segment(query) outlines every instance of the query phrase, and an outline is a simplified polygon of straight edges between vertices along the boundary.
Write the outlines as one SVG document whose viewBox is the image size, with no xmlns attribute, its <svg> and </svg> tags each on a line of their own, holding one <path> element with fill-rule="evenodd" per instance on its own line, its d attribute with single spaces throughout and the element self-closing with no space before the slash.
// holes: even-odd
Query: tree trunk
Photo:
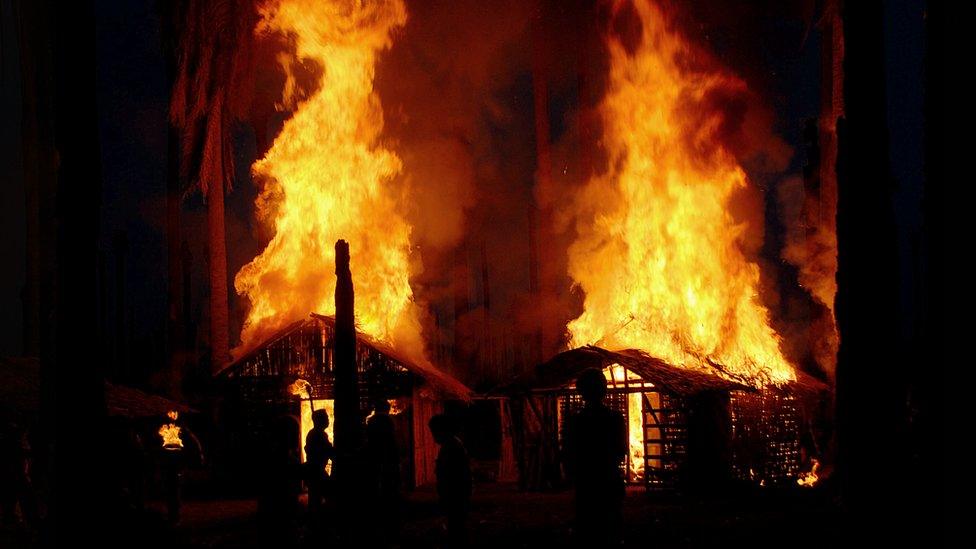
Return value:
<svg viewBox="0 0 976 549">
<path fill-rule="evenodd" d="M 845 53 L 844 68 L 844 116 L 838 123 L 838 204 L 837 208 L 838 260 L 836 314 L 840 336 L 837 370 L 838 472 L 846 505 L 859 535 L 881 545 L 888 535 L 891 541 L 898 539 L 912 519 L 901 514 L 913 506 L 903 504 L 899 479 L 905 472 L 902 461 L 906 452 L 902 421 L 905 415 L 904 352 L 898 333 L 899 303 L 897 244 L 892 198 L 894 183 L 889 165 L 882 4 L 876 1 L 845 2 L 843 17 Z"/>
<path fill-rule="evenodd" d="M 536 208 L 531 211 L 534 216 L 534 238 L 530 238 L 530 244 L 537 248 L 530 251 L 530 290 L 536 303 L 547 304 L 552 291 L 554 261 L 549 246 L 540 244 L 552 241 L 552 203 L 554 199 L 554 187 L 552 181 L 551 131 L 549 117 L 548 82 L 550 50 L 542 13 L 532 21 L 532 67 L 533 101 L 536 153 L 536 180 L 534 192 L 534 200 Z M 533 361 L 536 365 L 546 359 L 554 349 L 551 332 L 546 323 L 547 315 L 536 314 L 535 324 Z"/>
<path fill-rule="evenodd" d="M 184 286 L 183 274 L 184 242 L 181 232 L 181 213 L 183 193 L 183 183 L 181 177 L 181 161 L 180 130 L 170 122 L 167 133 L 167 190 L 166 235 L 167 257 L 167 316 L 166 351 L 168 362 L 168 381 L 170 397 L 182 399 L 182 379 L 189 339 L 184 337 L 187 327 L 183 324 L 188 312 L 183 310 L 186 300 L 184 294 L 187 290 Z M 171 3 L 160 3 L 158 7 L 161 24 L 161 45 L 165 57 L 168 89 L 172 90 L 179 66 L 179 57 L 177 51 L 179 40 L 177 25 L 179 6 Z"/>
<path fill-rule="evenodd" d="M 208 186 L 207 211 L 209 242 L 210 311 L 211 353 L 211 365 L 212 373 L 216 373 L 229 363 L 229 335 L 225 230 L 223 186 L 222 182 L 214 181 Z"/>
<path fill-rule="evenodd" d="M 100 153 L 97 122 L 95 21 L 93 1 L 80 1 L 47 5 L 39 2 L 33 18 L 21 27 L 23 40 L 39 45 L 46 39 L 53 39 L 53 82 L 56 185 L 50 197 L 42 191 L 41 202 L 55 201 L 54 215 L 41 217 L 42 234 L 53 234 L 54 242 L 42 241 L 45 257 L 52 259 L 53 285 L 43 288 L 42 305 L 42 408 L 53 420 L 54 470 L 49 508 L 50 525 L 43 529 L 44 546 L 71 544 L 96 544 L 111 535 L 116 524 L 108 515 L 105 466 L 100 449 L 104 448 L 106 416 L 103 367 L 106 357 L 101 356 L 97 321 L 97 249 L 100 200 Z"/>
<path fill-rule="evenodd" d="M 27 25 L 35 24 L 41 10 L 35 5 L 21 5 L 18 15 L 20 30 L 20 65 L 22 110 L 21 135 L 25 189 L 26 237 L 26 277 L 22 296 L 23 306 L 23 353 L 27 356 L 38 356 L 41 350 L 41 329 L 42 272 L 45 268 L 42 264 L 42 241 L 46 240 L 40 220 L 49 218 L 50 211 L 45 215 L 41 211 L 52 206 L 42 204 L 42 197 L 51 198 L 55 179 L 54 164 L 55 155 L 51 125 L 52 117 L 49 46 L 40 28 L 33 39 L 25 36 Z"/>
<path fill-rule="evenodd" d="M 182 399 L 182 379 L 185 344 L 182 337 L 184 330 L 181 324 L 184 315 L 182 311 L 183 293 L 181 260 L 183 255 L 182 250 L 182 238 L 180 228 L 182 193 L 179 174 L 179 134 L 176 128 L 170 126 L 168 130 L 166 241 L 167 251 L 167 332 L 168 382 L 170 396 L 176 399 Z"/>
</svg>

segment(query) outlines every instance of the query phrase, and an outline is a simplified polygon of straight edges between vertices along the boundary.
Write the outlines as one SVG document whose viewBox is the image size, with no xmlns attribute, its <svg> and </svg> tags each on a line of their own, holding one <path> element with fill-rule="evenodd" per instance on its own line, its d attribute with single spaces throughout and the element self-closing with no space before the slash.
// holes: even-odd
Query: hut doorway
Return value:
<svg viewBox="0 0 976 549">
<path fill-rule="evenodd" d="M 605 367 L 603 371 L 608 383 L 606 405 L 622 414 L 625 420 L 628 436 L 628 453 L 620 465 L 628 484 L 645 484 L 648 488 L 660 489 L 673 487 L 686 452 L 687 431 L 684 407 L 680 398 L 662 391 L 650 382 L 618 363 Z M 582 407 L 582 401 L 576 391 L 575 384 L 570 384 L 559 398 L 558 416 L 560 443 L 562 447 L 566 420 Z"/>
</svg>

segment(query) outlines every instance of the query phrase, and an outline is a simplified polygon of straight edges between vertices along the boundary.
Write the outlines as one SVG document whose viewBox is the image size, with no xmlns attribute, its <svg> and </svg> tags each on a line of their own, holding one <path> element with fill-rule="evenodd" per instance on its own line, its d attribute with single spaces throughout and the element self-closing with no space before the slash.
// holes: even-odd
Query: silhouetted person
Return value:
<svg viewBox="0 0 976 549">
<path fill-rule="evenodd" d="M 584 407 L 570 418 L 565 435 L 567 466 L 575 487 L 576 535 L 579 546 L 594 547 L 609 546 L 619 541 L 621 509 L 625 485 L 620 465 L 627 452 L 627 436 L 626 425 L 622 414 L 608 408 L 603 402 L 607 389 L 607 383 L 602 371 L 595 369 L 587 369 L 577 378 L 577 389 L 584 401 Z"/>
<path fill-rule="evenodd" d="M 164 436 L 160 456 L 160 471 L 167 507 L 167 517 L 171 525 L 179 522 L 180 518 L 182 498 L 182 485 L 185 466 L 185 453 L 182 444 L 168 442 Z M 175 421 L 174 417 L 170 416 L 171 421 Z"/>
<path fill-rule="evenodd" d="M 393 420 L 389 413 L 391 404 L 385 399 L 377 399 L 373 407 L 373 414 L 367 419 L 366 434 L 367 455 L 372 463 L 373 494 L 375 499 L 371 514 L 376 518 L 375 523 L 379 528 L 383 543 L 390 543 L 396 538 L 399 519 L 398 515 L 400 479 L 400 459 Z"/>
<path fill-rule="evenodd" d="M 27 431 L 11 419 L 0 424 L 0 511 L 4 523 L 13 523 L 17 520 L 16 509 L 20 509 L 20 517 L 29 528 L 37 526 L 38 513 L 30 475 L 31 453 Z"/>
<path fill-rule="evenodd" d="M 306 481 L 308 489 L 308 507 L 310 516 L 316 514 L 321 510 L 323 500 L 326 496 L 330 479 L 326 467 L 328 463 L 335 455 L 335 450 L 325 430 L 329 426 L 330 420 L 328 414 L 325 410 L 315 410 L 312 414 L 313 427 L 306 436 L 305 442 L 306 462 Z"/>
<path fill-rule="evenodd" d="M 109 425 L 107 459 L 109 464 L 110 484 L 106 488 L 114 493 L 110 494 L 129 516 L 137 515 L 143 512 L 145 507 L 144 488 L 144 481 L 146 465 L 146 456 L 142 441 L 129 419 L 119 416 L 112 416 L 108 418 Z"/>
<path fill-rule="evenodd" d="M 262 489 L 258 504 L 258 512 L 262 527 L 262 545 L 292 545 L 295 540 L 294 525 L 302 479 L 299 450 L 295 442 L 299 435 L 299 428 L 292 417 L 279 417 L 270 424 L 261 448 L 262 468 L 261 483 Z"/>
<path fill-rule="evenodd" d="M 431 418 L 429 425 L 433 438 L 440 446 L 436 464 L 437 487 L 441 507 L 446 516 L 449 548 L 454 549 L 466 546 L 466 523 L 472 488 L 472 480 L 469 459 L 463 444 L 457 436 L 457 429 L 448 416 L 441 414 Z"/>
</svg>

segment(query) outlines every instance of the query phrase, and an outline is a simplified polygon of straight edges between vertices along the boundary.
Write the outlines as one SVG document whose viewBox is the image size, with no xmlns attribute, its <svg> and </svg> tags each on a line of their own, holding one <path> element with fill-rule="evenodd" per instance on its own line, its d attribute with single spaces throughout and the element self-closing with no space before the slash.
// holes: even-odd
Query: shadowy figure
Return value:
<svg viewBox="0 0 976 549">
<path fill-rule="evenodd" d="M 274 544 L 280 546 L 293 545 L 296 541 L 294 522 L 298 505 L 301 477 L 301 467 L 298 449 L 295 443 L 299 436 L 299 428 L 293 418 L 286 416 L 275 419 L 269 426 L 262 448 L 262 459 L 261 494 L 258 501 L 258 512 L 262 528 L 262 544 Z"/>
<path fill-rule="evenodd" d="M 4 525 L 15 523 L 19 520 L 30 528 L 37 527 L 38 511 L 31 479 L 31 448 L 26 430 L 13 420 L 4 420 L 0 427 L 0 511 Z M 18 517 L 17 512 L 18 508 L 20 512 Z"/>
<path fill-rule="evenodd" d="M 330 479 L 326 467 L 329 461 L 335 457 L 335 450 L 325 430 L 329 426 L 330 420 L 328 414 L 325 410 L 315 410 L 312 414 L 313 427 L 306 436 L 305 442 L 306 462 L 306 482 L 308 489 L 308 508 L 310 517 L 315 520 L 321 511 L 324 497 L 327 497 Z"/>
<path fill-rule="evenodd" d="M 595 369 L 587 369 L 577 378 L 577 389 L 584 401 L 584 407 L 570 418 L 565 435 L 565 441 L 568 471 L 575 485 L 575 532 L 577 544 L 582 547 L 604 547 L 620 543 L 621 507 L 625 489 L 625 484 L 620 465 L 627 452 L 627 438 L 626 425 L 622 414 L 607 407 L 603 401 L 607 391 L 607 383 L 602 371 Z"/>
<path fill-rule="evenodd" d="M 382 544 L 388 545 L 396 539 L 399 527 L 399 495 L 400 483 L 399 454 L 393 418 L 389 415 L 390 405 L 386 399 L 377 399 L 373 407 L 373 414 L 368 418 L 366 426 L 366 444 L 367 454 L 372 462 L 373 488 L 374 504 L 370 513 L 375 518 L 374 522 L 379 528 L 378 536 Z"/>
<path fill-rule="evenodd" d="M 111 492 L 111 496 L 121 507 L 126 516 L 139 516 L 145 511 L 145 494 L 144 487 L 146 467 L 146 455 L 142 440 L 129 419 L 119 416 L 110 416 L 108 420 L 108 435 L 106 456 L 109 464 L 109 484 L 106 488 Z"/>
<path fill-rule="evenodd" d="M 441 507 L 446 516 L 448 539 L 447 547 L 454 549 L 466 546 L 466 523 L 472 488 L 472 480 L 468 455 L 462 442 L 457 436 L 457 428 L 448 416 L 440 414 L 430 418 L 429 427 L 434 439 L 440 446 L 436 464 L 437 487 Z"/>
<path fill-rule="evenodd" d="M 184 449 L 182 439 L 185 434 L 182 427 L 178 425 L 175 411 L 169 414 L 169 422 L 159 432 L 162 442 L 160 449 L 159 463 L 162 485 L 165 496 L 168 522 L 172 525 L 177 524 L 181 519 L 182 486 L 184 471 L 186 466 Z M 164 430 L 171 433 L 180 433 L 174 437 L 168 438 L 164 434 Z"/>
</svg>

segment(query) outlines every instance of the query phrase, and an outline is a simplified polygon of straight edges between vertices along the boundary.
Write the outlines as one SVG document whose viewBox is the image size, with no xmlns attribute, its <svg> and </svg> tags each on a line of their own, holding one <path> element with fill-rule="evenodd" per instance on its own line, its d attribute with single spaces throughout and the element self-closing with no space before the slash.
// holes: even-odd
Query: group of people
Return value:
<svg viewBox="0 0 976 549">
<path fill-rule="evenodd" d="M 400 499 L 400 460 L 395 428 L 388 400 L 377 400 L 373 406 L 373 412 L 366 421 L 364 463 L 368 471 L 366 485 L 358 485 L 369 500 L 372 531 L 368 534 L 382 546 L 393 545 L 398 535 Z M 471 495 L 472 480 L 468 455 L 459 435 L 457 424 L 449 416 L 441 414 L 431 418 L 428 426 L 435 441 L 440 447 L 436 463 L 437 489 L 446 524 L 448 548 L 465 546 L 466 530 L 465 524 Z M 304 479 L 308 490 L 308 511 L 313 520 L 320 520 L 324 504 L 337 489 L 328 470 L 336 457 L 336 451 L 326 431 L 331 422 L 326 410 L 315 410 L 312 415 L 313 428 L 305 435 L 306 458 Z"/>
<path fill-rule="evenodd" d="M 567 471 L 575 487 L 575 509 L 574 538 L 580 547 L 608 547 L 620 543 L 621 508 L 625 490 L 625 481 L 619 465 L 627 453 L 627 430 L 622 414 L 607 407 L 604 403 L 608 384 L 601 370 L 591 369 L 583 372 L 577 380 L 577 389 L 584 402 L 584 407 L 569 419 L 564 439 Z M 383 399 L 374 404 L 373 414 L 367 419 L 365 447 L 371 473 L 366 493 L 371 496 L 372 523 L 383 545 L 391 545 L 398 534 L 400 473 L 395 429 L 388 402 Z M 460 436 L 459 424 L 452 417 L 442 414 L 431 417 L 428 427 L 439 448 L 436 464 L 437 492 L 446 528 L 446 547 L 465 547 L 467 541 L 467 521 L 472 491 L 472 478 L 469 457 Z M 308 505 L 310 516 L 317 517 L 333 489 L 328 466 L 337 455 L 326 431 L 330 421 L 326 410 L 318 410 L 312 413 L 313 427 L 305 437 L 306 467 L 305 479 L 308 489 Z"/>
</svg>

